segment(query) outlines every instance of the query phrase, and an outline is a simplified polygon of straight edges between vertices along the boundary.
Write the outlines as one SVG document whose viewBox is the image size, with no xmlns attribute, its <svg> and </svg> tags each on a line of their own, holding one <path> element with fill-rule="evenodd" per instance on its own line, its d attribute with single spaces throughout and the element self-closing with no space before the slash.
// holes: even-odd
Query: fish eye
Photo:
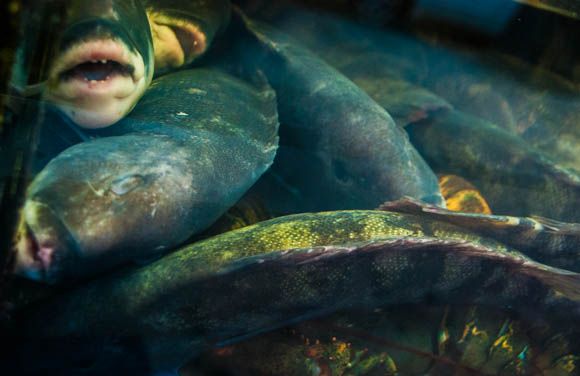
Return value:
<svg viewBox="0 0 580 376">
<path fill-rule="evenodd" d="M 115 194 L 120 196 L 125 194 L 133 190 L 144 183 L 145 180 L 144 177 L 138 174 L 130 175 L 120 177 L 116 179 L 111 183 L 110 190 Z"/>
</svg>

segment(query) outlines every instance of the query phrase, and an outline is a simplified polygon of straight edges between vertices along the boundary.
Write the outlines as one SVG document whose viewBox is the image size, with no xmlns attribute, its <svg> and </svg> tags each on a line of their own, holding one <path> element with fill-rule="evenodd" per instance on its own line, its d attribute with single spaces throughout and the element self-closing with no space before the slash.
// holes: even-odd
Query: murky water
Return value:
<svg viewBox="0 0 580 376">
<path fill-rule="evenodd" d="M 185 375 L 574 375 L 579 373 L 580 257 L 580 113 L 577 37 L 567 32 L 577 26 L 573 5 L 497 0 L 475 6 L 451 1 L 384 1 L 290 2 L 174 0 L 56 0 L 22 9 L 22 36 L 6 98 L 6 122 L 12 123 L 25 152 L 18 171 L 27 178 L 0 307 L 4 342 L 11 347 L 0 356 L 0 373 L 20 375 L 180 374 Z"/>
</svg>

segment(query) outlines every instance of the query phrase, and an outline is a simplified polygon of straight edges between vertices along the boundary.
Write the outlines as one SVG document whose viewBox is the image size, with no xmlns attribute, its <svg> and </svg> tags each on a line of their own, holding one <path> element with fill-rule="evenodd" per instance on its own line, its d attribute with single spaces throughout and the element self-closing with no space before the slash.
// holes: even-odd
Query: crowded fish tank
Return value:
<svg viewBox="0 0 580 376">
<path fill-rule="evenodd" d="M 0 246 L 0 375 L 321 375 L 580 375 L 580 52 L 580 0 L 489 0 L 476 2 L 455 0 L 4 0 L 0 6 L 3 43 L 0 53 Z"/>
</svg>

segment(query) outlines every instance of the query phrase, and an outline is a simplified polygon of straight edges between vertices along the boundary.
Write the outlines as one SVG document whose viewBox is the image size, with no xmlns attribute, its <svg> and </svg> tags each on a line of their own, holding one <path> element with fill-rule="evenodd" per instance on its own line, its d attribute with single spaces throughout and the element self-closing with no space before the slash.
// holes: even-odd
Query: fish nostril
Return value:
<svg viewBox="0 0 580 376">
<path fill-rule="evenodd" d="M 145 180 L 143 176 L 137 174 L 135 175 L 130 175 L 121 177 L 114 180 L 111 184 L 110 190 L 115 194 L 120 196 L 125 194 L 133 190 L 143 184 Z"/>
</svg>

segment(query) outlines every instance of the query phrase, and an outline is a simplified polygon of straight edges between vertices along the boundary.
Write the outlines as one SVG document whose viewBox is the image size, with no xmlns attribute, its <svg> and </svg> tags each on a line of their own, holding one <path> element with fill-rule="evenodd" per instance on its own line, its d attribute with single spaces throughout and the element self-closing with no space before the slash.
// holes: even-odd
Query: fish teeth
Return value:
<svg viewBox="0 0 580 376">
<path fill-rule="evenodd" d="M 107 63 L 107 60 L 103 59 L 104 60 L 100 60 L 100 63 L 105 64 Z"/>
</svg>

